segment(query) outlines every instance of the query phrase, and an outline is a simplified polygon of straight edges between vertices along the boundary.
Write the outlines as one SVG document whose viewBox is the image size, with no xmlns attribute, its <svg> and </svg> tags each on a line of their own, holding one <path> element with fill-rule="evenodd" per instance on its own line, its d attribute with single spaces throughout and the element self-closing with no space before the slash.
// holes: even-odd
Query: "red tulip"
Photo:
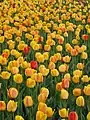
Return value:
<svg viewBox="0 0 90 120">
<path fill-rule="evenodd" d="M 72 111 L 74 112 L 70 112 L 68 118 L 68 120 L 78 120 L 78 116 L 76 112 Z"/>
<path fill-rule="evenodd" d="M 82 35 L 82 39 L 86 41 L 88 40 L 89 36 L 87 34 L 83 34 L 85 35 Z"/>
<path fill-rule="evenodd" d="M 31 68 L 34 69 L 38 68 L 38 64 L 37 61 L 32 61 L 30 62 L 31 64 Z"/>
<path fill-rule="evenodd" d="M 24 47 L 24 51 L 23 49 L 24 54 L 28 54 L 30 50 L 30 47 L 26 46 L 28 47 Z"/>
</svg>

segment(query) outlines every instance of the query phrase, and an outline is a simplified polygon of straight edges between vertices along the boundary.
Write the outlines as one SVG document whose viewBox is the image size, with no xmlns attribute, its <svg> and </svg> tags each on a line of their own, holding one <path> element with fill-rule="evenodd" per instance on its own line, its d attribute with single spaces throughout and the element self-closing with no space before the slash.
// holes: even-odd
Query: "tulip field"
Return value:
<svg viewBox="0 0 90 120">
<path fill-rule="evenodd" d="M 0 0 L 0 120 L 90 120 L 90 1 L 88 0 Z"/>
</svg>

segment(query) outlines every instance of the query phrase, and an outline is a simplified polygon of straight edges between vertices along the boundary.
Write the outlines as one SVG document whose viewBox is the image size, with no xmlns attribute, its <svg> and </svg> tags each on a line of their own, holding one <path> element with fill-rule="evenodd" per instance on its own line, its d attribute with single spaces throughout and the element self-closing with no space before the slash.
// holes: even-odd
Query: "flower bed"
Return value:
<svg viewBox="0 0 90 120">
<path fill-rule="evenodd" d="M 5 0 L 0 2 L 0 56 L 0 120 L 90 120 L 90 5 L 88 0 L 84 1 L 66 0 Z"/>
</svg>

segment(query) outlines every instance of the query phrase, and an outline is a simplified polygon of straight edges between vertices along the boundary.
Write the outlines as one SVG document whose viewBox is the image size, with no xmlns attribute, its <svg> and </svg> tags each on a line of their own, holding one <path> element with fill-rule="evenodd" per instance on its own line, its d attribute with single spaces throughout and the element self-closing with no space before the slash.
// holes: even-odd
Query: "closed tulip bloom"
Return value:
<svg viewBox="0 0 90 120">
<path fill-rule="evenodd" d="M 78 120 L 78 116 L 76 112 L 72 111 L 74 112 L 70 112 L 68 118 L 68 120 Z"/>
<path fill-rule="evenodd" d="M 16 115 L 15 118 L 15 120 L 24 120 L 24 118 L 22 116 L 18 115 Z"/>
<path fill-rule="evenodd" d="M 47 69 L 44 67 L 40 69 L 40 73 L 44 74 L 43 75 L 43 76 L 47 76 L 49 73 L 49 69 Z"/>
<path fill-rule="evenodd" d="M 43 63 L 44 61 L 44 55 L 40 55 L 37 57 L 37 61 L 40 63 Z"/>
<path fill-rule="evenodd" d="M 69 73 L 67 73 L 64 75 L 64 79 L 68 79 L 70 82 L 71 77 Z"/>
<path fill-rule="evenodd" d="M 9 88 L 7 92 L 9 93 L 7 93 L 9 97 L 10 98 L 16 98 L 18 95 L 18 90 L 15 88 Z"/>
<path fill-rule="evenodd" d="M 89 38 L 90 37 L 86 34 L 83 34 L 82 37 L 83 40 L 87 41 Z"/>
<path fill-rule="evenodd" d="M 33 73 L 35 73 L 35 70 L 30 68 L 26 68 L 25 71 L 25 75 L 28 76 L 32 76 Z"/>
<path fill-rule="evenodd" d="M 38 64 L 36 60 L 35 62 L 34 60 L 30 62 L 32 70 L 33 69 L 37 69 L 38 68 Z"/>
<path fill-rule="evenodd" d="M 78 75 L 80 78 L 82 74 L 82 71 L 81 71 L 77 69 L 77 71 L 76 69 L 73 73 L 73 75 Z"/>
<path fill-rule="evenodd" d="M 38 105 L 38 111 L 43 111 L 41 112 L 46 113 L 47 107 L 48 106 L 44 103 L 40 102 Z"/>
<path fill-rule="evenodd" d="M 55 63 L 54 62 L 50 62 L 48 66 L 49 69 L 55 69 Z"/>
<path fill-rule="evenodd" d="M 45 46 L 44 44 L 44 50 L 46 51 L 50 51 L 51 50 L 51 46 L 46 44 Z"/>
<path fill-rule="evenodd" d="M 75 88 L 73 91 L 73 95 L 76 96 L 80 96 L 81 94 L 81 89 L 79 88 Z"/>
<path fill-rule="evenodd" d="M 45 114 L 41 111 L 37 111 L 36 116 L 36 120 L 46 120 L 47 119 L 47 115 Z"/>
<path fill-rule="evenodd" d="M 66 66 L 67 65 L 63 64 L 59 66 L 59 71 L 63 73 L 66 71 Z"/>
<path fill-rule="evenodd" d="M 44 94 L 42 93 L 38 95 L 38 101 L 41 102 L 45 103 L 47 99 L 47 96 Z"/>
<path fill-rule="evenodd" d="M 56 89 L 57 91 L 61 91 L 63 87 L 62 86 L 62 82 L 56 84 Z"/>
<path fill-rule="evenodd" d="M 29 107 L 33 106 L 33 100 L 31 96 L 26 96 L 25 95 L 24 102 L 25 107 Z"/>
<path fill-rule="evenodd" d="M 11 69 L 11 73 L 14 74 L 18 74 L 19 70 L 18 67 L 12 67 Z"/>
<path fill-rule="evenodd" d="M 90 120 L 90 112 L 88 112 L 87 116 L 87 120 Z"/>
<path fill-rule="evenodd" d="M 27 46 L 23 48 L 25 49 L 23 51 L 25 55 L 29 53 L 30 49 L 31 48 Z"/>
<path fill-rule="evenodd" d="M 69 63 L 71 59 L 72 58 L 68 56 L 64 56 L 66 57 L 63 57 L 63 61 L 66 63 Z"/>
<path fill-rule="evenodd" d="M 90 96 L 90 85 L 86 86 L 84 88 L 84 94 L 88 96 Z"/>
<path fill-rule="evenodd" d="M 64 78 L 63 80 L 62 78 L 62 87 L 65 88 L 69 88 L 69 80 Z"/>
<path fill-rule="evenodd" d="M 61 90 L 61 96 L 60 94 L 61 99 L 68 99 L 69 94 L 68 91 L 67 91 L 64 89 Z"/>
<path fill-rule="evenodd" d="M 37 75 L 37 79 L 36 82 L 40 82 L 38 83 L 43 82 L 43 77 L 42 73 L 38 73 Z"/>
<path fill-rule="evenodd" d="M 34 80 L 30 78 L 28 78 L 26 82 L 26 86 L 29 88 L 31 88 L 35 87 L 36 84 L 35 80 Z"/>
<path fill-rule="evenodd" d="M 80 79 L 79 75 L 75 75 L 72 77 L 72 81 L 75 83 L 79 83 Z"/>
<path fill-rule="evenodd" d="M 76 98 L 76 102 L 77 106 L 83 107 L 85 105 L 85 101 L 83 96 L 80 96 Z"/>
<path fill-rule="evenodd" d="M 25 69 L 26 68 L 28 68 L 28 64 L 27 61 L 23 61 L 21 64 L 21 67 Z"/>
<path fill-rule="evenodd" d="M 4 101 L 0 101 L 0 111 L 5 111 L 6 109 L 6 103 Z"/>
<path fill-rule="evenodd" d="M 62 47 L 61 45 L 58 45 L 56 48 L 57 51 L 61 52 L 63 48 Z"/>
<path fill-rule="evenodd" d="M 15 112 L 17 108 L 17 102 L 13 101 L 15 100 L 10 100 L 7 104 L 7 111 L 10 112 Z"/>
<path fill-rule="evenodd" d="M 84 64 L 82 63 L 78 63 L 77 66 L 77 68 L 82 70 L 84 68 Z"/>
<path fill-rule="evenodd" d="M 48 60 L 49 58 L 49 52 L 45 52 L 43 53 L 44 59 L 44 60 Z"/>
<path fill-rule="evenodd" d="M 84 76 L 80 79 L 84 82 L 89 82 L 89 78 L 88 75 L 82 75 Z"/>
<path fill-rule="evenodd" d="M 65 118 L 68 117 L 68 110 L 67 112 L 66 108 L 63 108 L 59 110 L 59 114 L 61 118 Z"/>
<path fill-rule="evenodd" d="M 88 58 L 88 54 L 86 52 L 82 52 L 81 57 L 83 59 L 87 59 Z"/>
<path fill-rule="evenodd" d="M 14 81 L 19 84 L 23 82 L 23 78 L 21 74 L 15 74 L 13 77 Z"/>
<path fill-rule="evenodd" d="M 54 76 L 58 76 L 59 74 L 58 70 L 56 69 L 52 69 L 51 71 L 51 75 Z"/>
<path fill-rule="evenodd" d="M 49 118 L 53 116 L 54 112 L 51 107 L 47 107 L 46 112 L 48 118 L 49 116 Z"/>
<path fill-rule="evenodd" d="M 4 72 L 1 72 L 1 77 L 4 79 L 8 80 L 10 77 L 11 75 L 12 74 L 6 71 L 2 71 Z"/>
<path fill-rule="evenodd" d="M 49 90 L 47 88 L 43 87 L 42 87 L 40 91 L 40 93 L 45 95 L 47 98 L 49 94 Z"/>
</svg>

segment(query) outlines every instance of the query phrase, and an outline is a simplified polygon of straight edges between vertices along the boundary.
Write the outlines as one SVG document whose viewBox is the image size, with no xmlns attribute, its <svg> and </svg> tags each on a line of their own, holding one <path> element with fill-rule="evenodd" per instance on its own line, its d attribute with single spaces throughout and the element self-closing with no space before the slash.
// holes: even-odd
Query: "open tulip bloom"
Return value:
<svg viewBox="0 0 90 120">
<path fill-rule="evenodd" d="M 90 0 L 1 0 L 0 3 L 0 120 L 90 120 Z"/>
</svg>

